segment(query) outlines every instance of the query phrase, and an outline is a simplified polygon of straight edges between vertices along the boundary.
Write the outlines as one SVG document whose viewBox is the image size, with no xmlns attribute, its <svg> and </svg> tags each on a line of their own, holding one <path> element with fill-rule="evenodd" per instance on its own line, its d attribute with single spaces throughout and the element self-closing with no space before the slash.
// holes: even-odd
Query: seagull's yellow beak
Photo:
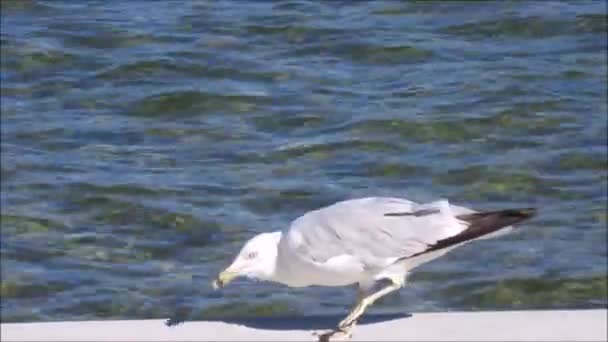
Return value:
<svg viewBox="0 0 608 342">
<path fill-rule="evenodd" d="M 215 290 L 219 289 L 225 286 L 238 276 L 239 276 L 239 272 L 233 271 L 226 269 L 219 274 L 217 278 L 213 281 L 212 285 L 214 289 Z"/>
</svg>

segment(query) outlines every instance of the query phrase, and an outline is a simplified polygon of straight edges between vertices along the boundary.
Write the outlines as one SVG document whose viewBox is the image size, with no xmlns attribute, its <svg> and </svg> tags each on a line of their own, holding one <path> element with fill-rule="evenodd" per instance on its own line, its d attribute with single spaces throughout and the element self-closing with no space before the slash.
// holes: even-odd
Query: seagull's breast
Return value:
<svg viewBox="0 0 608 342">
<path fill-rule="evenodd" d="M 356 257 L 347 254 L 343 254 L 332 257 L 325 261 L 316 261 L 312 259 L 305 253 L 303 241 L 297 232 L 293 232 L 279 243 L 276 273 L 277 281 L 292 287 L 315 286 L 346 286 L 363 280 L 369 276 L 365 271 L 365 267 Z"/>
</svg>

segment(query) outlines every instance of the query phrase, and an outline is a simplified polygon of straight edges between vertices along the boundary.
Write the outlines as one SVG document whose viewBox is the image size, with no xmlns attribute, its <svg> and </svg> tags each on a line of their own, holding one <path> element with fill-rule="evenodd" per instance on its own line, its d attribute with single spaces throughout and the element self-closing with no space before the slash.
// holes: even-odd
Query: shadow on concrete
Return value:
<svg viewBox="0 0 608 342">
<path fill-rule="evenodd" d="M 269 317 L 223 318 L 212 319 L 205 319 L 206 322 L 219 322 L 242 325 L 252 328 L 258 329 L 275 330 L 316 330 L 333 329 L 346 315 L 334 315 L 295 316 Z M 363 325 L 411 317 L 413 315 L 406 313 L 398 314 L 374 314 L 364 315 L 359 321 L 358 325 Z M 172 319 L 165 323 L 170 326 L 179 324 L 184 321 L 179 321 Z"/>
</svg>

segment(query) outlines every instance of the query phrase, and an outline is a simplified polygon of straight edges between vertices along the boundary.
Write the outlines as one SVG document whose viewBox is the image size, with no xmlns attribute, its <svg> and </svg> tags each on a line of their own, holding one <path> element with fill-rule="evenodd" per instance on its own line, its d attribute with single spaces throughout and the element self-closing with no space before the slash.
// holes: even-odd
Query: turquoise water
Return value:
<svg viewBox="0 0 608 342">
<path fill-rule="evenodd" d="M 380 301 L 369 312 L 398 312 L 503 309 L 606 307 L 607 300 L 607 134 L 606 9 L 604 1 L 524 2 L 287 1 L 278 3 L 253 1 L 1 1 L 1 313 L 3 321 L 34 321 L 168 317 L 183 311 L 191 320 L 214 316 L 343 314 L 354 299 L 352 288 L 291 289 L 271 283 L 238 281 L 219 293 L 211 289 L 210 282 L 253 233 L 281 229 L 302 213 L 345 198 L 376 195 L 402 196 L 422 201 L 440 197 L 478 209 L 536 206 L 541 212 L 521 230 L 505 237 L 470 244 L 416 270 L 405 289 Z"/>
</svg>

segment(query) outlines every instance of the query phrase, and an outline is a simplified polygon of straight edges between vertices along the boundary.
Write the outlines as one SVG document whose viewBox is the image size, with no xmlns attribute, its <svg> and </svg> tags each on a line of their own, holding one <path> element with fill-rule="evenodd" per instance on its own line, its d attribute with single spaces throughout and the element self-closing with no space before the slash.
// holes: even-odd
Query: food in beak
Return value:
<svg viewBox="0 0 608 342">
<path fill-rule="evenodd" d="M 213 289 L 216 290 L 221 288 L 225 286 L 230 282 L 237 276 L 238 276 L 238 273 L 229 271 L 222 271 L 218 276 L 213 282 L 212 285 Z"/>
</svg>

